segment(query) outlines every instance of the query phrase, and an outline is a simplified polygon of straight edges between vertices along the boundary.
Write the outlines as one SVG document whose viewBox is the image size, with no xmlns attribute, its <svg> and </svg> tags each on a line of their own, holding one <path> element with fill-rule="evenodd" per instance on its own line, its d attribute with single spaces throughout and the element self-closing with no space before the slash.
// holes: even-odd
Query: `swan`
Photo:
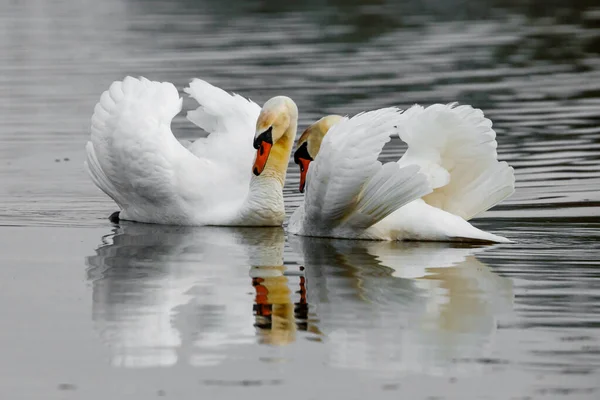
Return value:
<svg viewBox="0 0 600 400">
<path fill-rule="evenodd" d="M 333 115 L 325 117 L 308 127 L 299 138 L 293 158 L 301 169 L 300 192 L 306 190 L 304 203 L 292 214 L 288 227 L 289 232 L 298 235 L 379 240 L 458 241 L 477 241 L 507 243 L 509 239 L 477 229 L 467 221 L 489 209 L 514 193 L 514 170 L 505 162 L 498 162 L 496 135 L 491 122 L 481 111 L 470 106 L 453 104 L 435 104 L 425 108 L 417 104 L 394 118 L 387 114 L 376 115 L 366 124 L 361 121 L 369 112 L 350 118 Z M 396 191 L 404 194 L 401 203 L 405 204 L 365 227 L 347 226 L 343 216 L 348 210 L 347 205 L 340 199 L 339 188 L 350 176 L 357 180 L 364 179 L 360 158 L 371 157 L 371 165 L 377 162 L 375 157 L 382 149 L 369 146 L 367 141 L 374 136 L 395 133 L 408 145 L 408 149 L 395 165 L 402 169 L 415 168 L 426 177 L 428 188 L 407 186 L 402 182 Z M 377 120 L 382 118 L 393 120 L 393 127 L 384 131 L 377 129 Z"/>
<path fill-rule="evenodd" d="M 91 126 L 91 139 L 86 146 L 87 158 L 85 166 L 95 185 L 115 201 L 121 210 L 118 219 L 147 223 L 178 225 L 257 226 L 281 226 L 285 216 L 282 190 L 297 128 L 298 109 L 289 97 L 279 96 L 269 99 L 261 108 L 255 103 L 236 94 L 230 94 L 199 79 L 194 79 L 184 91 L 199 103 L 200 107 L 187 113 L 188 120 L 209 133 L 208 137 L 199 139 L 185 146 L 175 138 L 170 128 L 171 121 L 182 109 L 182 99 L 174 85 L 167 82 L 156 82 L 143 78 L 126 77 L 123 81 L 115 81 L 102 95 L 94 110 Z"/>
<path fill-rule="evenodd" d="M 426 175 L 420 173 L 417 165 L 401 166 L 393 161 L 384 165 L 376 160 L 385 143 L 390 140 L 390 131 L 400 123 L 401 113 L 398 108 L 392 107 L 361 114 L 349 120 L 336 125 L 324 141 L 332 144 L 323 146 L 318 161 L 311 166 L 311 178 L 309 195 L 305 197 L 305 202 L 293 214 L 288 228 L 291 233 L 298 233 L 298 222 L 301 222 L 301 234 L 311 236 L 359 238 L 366 229 L 407 203 L 431 191 Z M 297 151 L 295 157 L 297 162 L 303 163 L 302 154 Z M 353 134 L 343 135 L 347 127 Z"/>
</svg>

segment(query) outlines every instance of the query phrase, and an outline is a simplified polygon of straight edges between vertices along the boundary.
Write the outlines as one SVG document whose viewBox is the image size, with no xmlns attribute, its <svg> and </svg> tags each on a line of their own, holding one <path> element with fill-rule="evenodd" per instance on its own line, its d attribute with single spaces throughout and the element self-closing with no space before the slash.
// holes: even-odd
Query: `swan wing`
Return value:
<svg viewBox="0 0 600 400">
<path fill-rule="evenodd" d="M 199 103 L 198 108 L 187 113 L 188 120 L 207 132 L 209 136 L 194 141 L 189 147 L 190 151 L 199 157 L 214 161 L 219 164 L 225 164 L 248 183 L 251 177 L 251 167 L 254 160 L 255 150 L 252 144 L 256 126 L 261 107 L 252 101 L 234 93 L 231 94 L 200 79 L 194 79 L 184 91 Z"/>
<path fill-rule="evenodd" d="M 87 156 L 86 166 L 95 184 L 115 201 L 128 215 L 123 218 L 146 222 L 187 224 L 195 209 L 213 209 L 214 206 L 238 195 L 235 185 L 228 184 L 231 171 L 206 158 L 196 157 L 175 138 L 170 128 L 171 120 L 181 111 L 182 101 L 176 88 L 169 82 L 153 82 L 143 78 L 126 77 L 123 81 L 116 81 L 101 96 L 92 116 L 91 139 L 86 146 Z"/>
<path fill-rule="evenodd" d="M 419 171 L 417 166 L 400 167 L 397 163 L 380 164 L 378 157 L 384 145 L 390 140 L 390 136 L 395 130 L 401 116 L 399 108 L 386 108 L 359 114 L 350 119 L 345 118 L 331 128 L 323 140 L 319 154 L 309 166 L 307 191 L 304 206 L 304 225 L 323 229 L 336 228 L 359 231 L 372 225 L 403 205 L 431 191 L 425 178 Z"/>
<path fill-rule="evenodd" d="M 498 162 L 497 151 L 496 133 L 492 128 L 492 122 L 484 116 L 483 112 L 468 105 L 444 104 L 435 104 L 426 108 L 416 105 L 405 111 L 399 129 L 399 136 L 408 145 L 408 149 L 398 162 L 402 166 L 417 164 L 426 175 L 434 191 L 423 198 L 427 203 L 468 220 L 492 207 L 513 193 L 515 180 L 513 168 L 505 162 Z"/>
</svg>

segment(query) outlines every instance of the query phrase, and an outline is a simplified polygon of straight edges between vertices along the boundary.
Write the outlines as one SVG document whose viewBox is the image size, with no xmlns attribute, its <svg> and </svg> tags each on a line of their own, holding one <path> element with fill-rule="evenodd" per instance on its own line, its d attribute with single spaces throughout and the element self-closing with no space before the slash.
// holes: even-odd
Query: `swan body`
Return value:
<svg viewBox="0 0 600 400">
<path fill-rule="evenodd" d="M 327 117 L 331 123 L 321 120 L 307 129 L 299 141 L 295 156 L 296 162 L 301 165 L 301 187 L 305 176 L 308 185 L 304 204 L 295 211 L 290 220 L 290 232 L 298 235 L 381 240 L 458 241 L 511 242 L 506 238 L 483 231 L 471 225 L 468 220 L 484 212 L 514 192 L 514 171 L 508 164 L 497 160 L 495 133 L 490 120 L 484 117 L 482 111 L 468 106 L 463 106 L 435 104 L 429 107 L 413 106 L 400 115 L 388 131 L 397 134 L 408 145 L 408 149 L 396 164 L 402 168 L 415 168 L 427 178 L 428 190 L 414 191 L 408 187 L 397 188 L 404 194 L 403 204 L 388 214 L 362 229 L 354 229 L 328 232 L 322 221 L 312 216 L 312 211 L 308 209 L 318 196 L 324 196 L 326 202 L 331 194 L 327 190 L 327 179 L 334 180 L 335 157 L 344 152 L 340 145 L 343 140 L 350 142 L 354 127 L 350 126 L 341 129 L 335 118 Z M 336 133 L 339 138 L 328 141 L 329 131 Z M 363 149 L 362 144 L 355 144 L 358 149 Z"/>
<path fill-rule="evenodd" d="M 333 125 L 320 144 L 319 156 L 311 163 L 308 172 L 303 167 L 303 157 L 309 157 L 310 148 L 314 145 L 313 141 L 306 140 L 311 133 L 310 128 L 299 140 L 300 146 L 295 155 L 295 160 L 302 166 L 301 187 L 307 180 L 307 192 L 304 203 L 294 212 L 288 225 L 289 232 L 306 236 L 336 237 L 343 238 L 361 238 L 367 229 L 405 204 L 430 192 L 430 187 L 424 174 L 419 173 L 419 167 L 414 165 L 401 166 L 393 161 L 384 165 L 377 159 L 383 147 L 390 139 L 390 134 L 396 125 L 400 123 L 402 115 L 398 108 L 387 108 L 357 115 L 351 119 L 345 118 L 329 121 Z"/>
<path fill-rule="evenodd" d="M 266 102 L 261 110 L 258 105 L 235 94 L 231 95 L 199 79 L 194 79 L 185 91 L 200 104 L 199 108 L 188 113 L 186 118 L 209 133 L 208 137 L 200 139 L 186 146 L 176 139 L 170 129 L 171 119 L 181 111 L 182 100 L 173 84 L 126 77 L 123 81 L 114 82 L 102 95 L 92 116 L 91 139 L 86 145 L 87 159 L 85 165 L 94 183 L 121 208 L 120 219 L 149 223 L 180 225 L 270 226 L 281 225 L 285 216 L 282 191 L 287 165 L 297 126 L 297 107 L 291 99 L 281 96 L 275 97 Z M 268 145 L 271 155 L 268 160 L 259 155 Z M 257 166 L 264 172 L 260 176 L 252 175 Z M 270 143 L 264 141 L 267 130 Z"/>
</svg>

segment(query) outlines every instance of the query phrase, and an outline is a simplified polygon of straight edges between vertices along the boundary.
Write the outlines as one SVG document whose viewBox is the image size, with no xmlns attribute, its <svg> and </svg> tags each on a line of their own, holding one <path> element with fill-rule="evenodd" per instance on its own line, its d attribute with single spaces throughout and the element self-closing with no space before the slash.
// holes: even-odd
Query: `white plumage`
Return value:
<svg viewBox="0 0 600 400">
<path fill-rule="evenodd" d="M 424 175 L 419 173 L 416 166 L 401 167 L 396 163 L 381 164 L 377 159 L 383 147 L 390 139 L 390 135 L 402 116 L 398 108 L 386 108 L 360 114 L 350 119 L 344 119 L 332 127 L 323 140 L 318 157 L 311 163 L 308 173 L 308 185 L 304 203 L 292 215 L 289 225 L 289 232 L 309 236 L 346 237 L 360 237 L 366 229 L 387 216 L 403 205 L 431 191 Z"/>
<path fill-rule="evenodd" d="M 197 78 L 184 90 L 199 103 L 200 107 L 188 113 L 188 119 L 211 134 L 206 138 L 200 139 L 185 148 L 173 135 L 170 128 L 172 118 L 181 111 L 182 101 L 176 88 L 171 84 L 127 77 L 122 81 L 115 82 L 102 95 L 92 117 L 91 141 L 87 143 L 87 169 L 94 183 L 117 203 L 121 210 L 120 219 L 151 223 L 182 225 L 281 225 L 284 215 L 281 183 L 271 177 L 252 177 L 251 170 L 255 151 L 252 144 L 261 107 L 237 95 L 231 95 Z"/>
<path fill-rule="evenodd" d="M 374 113 L 369 126 L 350 125 L 343 121 L 333 126 L 324 138 L 320 149 L 308 171 L 308 186 L 304 206 L 295 212 L 290 221 L 290 232 L 301 235 L 372 239 L 377 240 L 474 241 L 509 242 L 505 238 L 476 229 L 467 220 L 491 208 L 514 192 L 514 171 L 507 163 L 497 161 L 496 136 L 491 123 L 480 110 L 465 106 L 435 104 L 426 108 L 415 106 L 400 114 L 380 114 L 381 110 Z M 396 164 L 413 180 L 398 182 L 394 192 L 380 190 L 374 197 L 386 205 L 389 212 L 370 214 L 384 217 L 364 220 L 362 225 L 349 226 L 345 229 L 332 231 L 323 218 L 314 218 L 314 209 L 331 210 L 335 206 L 322 206 L 332 201 L 337 207 L 335 218 L 350 210 L 339 197 L 347 183 L 340 177 L 351 176 L 363 184 L 372 173 L 373 169 L 365 169 L 366 164 L 361 164 L 360 159 L 375 160 L 385 142 L 378 142 L 376 146 L 369 145 L 379 134 L 395 131 L 409 148 Z M 414 185 L 423 174 L 426 178 L 426 185 Z M 329 181 L 337 182 L 337 188 L 332 190 Z M 386 128 L 377 134 L 377 126 Z M 356 165 L 359 171 L 350 168 Z"/>
<path fill-rule="evenodd" d="M 197 101 L 201 105 L 197 109 L 187 112 L 187 119 L 210 134 L 205 138 L 197 139 L 190 147 L 190 151 L 198 157 L 212 160 L 216 163 L 227 165 L 229 169 L 247 184 L 251 176 L 249 167 L 252 163 L 255 155 L 255 151 L 252 144 L 256 122 L 260 113 L 261 109 L 256 103 L 250 101 L 235 93 L 230 95 L 221 89 L 213 86 L 201 79 L 194 79 L 184 91 Z"/>
<path fill-rule="evenodd" d="M 404 120 L 400 126 L 399 137 L 410 146 L 398 162 L 401 165 L 417 164 L 421 166 L 421 171 L 427 174 L 434 191 L 424 198 L 427 203 L 468 220 L 484 212 L 509 196 L 514 192 L 514 171 L 508 164 L 497 160 L 497 151 L 496 133 L 492 128 L 492 122 L 484 116 L 482 111 L 467 105 L 458 106 L 454 103 L 449 105 L 435 104 L 426 108 L 414 105 L 403 114 Z"/>
</svg>

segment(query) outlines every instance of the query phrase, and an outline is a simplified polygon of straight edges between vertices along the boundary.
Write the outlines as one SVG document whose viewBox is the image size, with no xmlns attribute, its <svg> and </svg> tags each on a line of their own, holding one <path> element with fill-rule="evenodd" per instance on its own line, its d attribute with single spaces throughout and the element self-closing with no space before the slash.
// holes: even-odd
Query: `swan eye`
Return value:
<svg viewBox="0 0 600 400">
<path fill-rule="evenodd" d="M 310 160 L 312 163 L 313 159 L 308 152 L 307 143 L 308 142 L 304 142 L 294 153 L 294 162 L 299 165 L 300 165 L 302 171 L 303 166 L 301 162 L 301 159 Z"/>
<path fill-rule="evenodd" d="M 272 145 L 273 144 L 272 131 L 272 126 L 265 131 L 258 135 L 254 140 L 253 147 L 258 150 L 261 146 L 261 142 L 266 142 Z"/>
</svg>

